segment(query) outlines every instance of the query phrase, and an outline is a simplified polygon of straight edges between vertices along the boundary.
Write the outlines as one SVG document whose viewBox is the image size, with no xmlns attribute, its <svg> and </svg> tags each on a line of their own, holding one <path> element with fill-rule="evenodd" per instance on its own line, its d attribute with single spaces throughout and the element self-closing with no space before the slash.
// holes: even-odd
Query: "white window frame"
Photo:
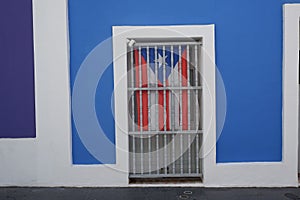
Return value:
<svg viewBox="0 0 300 200">
<path fill-rule="evenodd" d="M 211 170 L 208 170 L 216 164 L 216 152 L 215 148 L 216 140 L 216 118 L 215 83 L 215 60 L 214 25 L 195 25 L 191 26 L 113 26 L 113 46 L 114 68 L 115 115 L 116 137 L 117 144 L 121 142 L 121 147 L 116 147 L 122 149 L 122 156 L 117 155 L 117 160 L 127 164 L 124 169 L 125 172 L 129 173 L 129 167 L 128 163 L 129 159 L 128 150 L 129 152 L 128 141 L 128 123 L 127 80 L 127 60 L 126 56 L 127 48 L 127 39 L 132 38 L 146 38 L 150 39 L 161 38 L 181 38 L 185 37 L 190 38 L 202 38 L 203 43 L 201 57 L 201 65 L 203 66 L 201 72 L 202 76 L 205 77 L 203 92 L 203 131 L 203 152 L 205 155 L 203 159 L 203 168 L 204 182 L 211 179 L 205 176 L 210 174 L 205 172 Z"/>
<path fill-rule="evenodd" d="M 300 4 L 285 4 L 283 8 L 284 8 L 284 27 L 283 38 L 284 36 L 283 49 L 284 54 L 283 61 L 283 161 L 289 169 L 290 176 L 292 176 L 294 182 L 296 182 L 295 185 L 298 185 L 298 140 L 299 112 L 298 108 L 299 104 L 299 42 L 300 33 L 299 31 L 300 11 Z"/>
</svg>

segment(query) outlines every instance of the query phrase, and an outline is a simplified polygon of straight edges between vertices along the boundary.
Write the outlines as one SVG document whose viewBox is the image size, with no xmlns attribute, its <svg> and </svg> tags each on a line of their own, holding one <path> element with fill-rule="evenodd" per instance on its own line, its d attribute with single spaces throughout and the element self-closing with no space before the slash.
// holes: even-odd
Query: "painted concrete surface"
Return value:
<svg viewBox="0 0 300 200">
<path fill-rule="evenodd" d="M 263 188 L 259 189 L 255 188 L 225 189 L 186 188 L 185 188 L 0 188 L 0 200 L 41 200 L 39 199 L 47 200 L 77 200 L 81 199 L 88 200 L 114 200 L 118 199 L 127 200 L 138 200 L 142 199 L 147 200 L 184 199 L 196 200 L 200 199 L 204 200 L 205 199 L 213 200 L 217 199 L 244 200 L 265 200 L 269 199 L 276 200 L 293 200 L 300 199 L 300 188 Z"/>
</svg>

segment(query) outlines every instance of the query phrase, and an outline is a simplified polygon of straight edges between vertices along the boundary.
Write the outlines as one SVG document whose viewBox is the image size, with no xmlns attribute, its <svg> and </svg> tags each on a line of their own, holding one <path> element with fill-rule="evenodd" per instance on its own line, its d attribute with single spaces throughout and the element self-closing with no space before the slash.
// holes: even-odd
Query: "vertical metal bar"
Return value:
<svg viewBox="0 0 300 200">
<path fill-rule="evenodd" d="M 171 115 L 170 115 L 171 117 L 172 127 L 173 132 L 175 128 L 175 103 L 174 99 L 175 101 L 173 94 L 173 90 L 170 91 L 171 97 Z M 174 85 L 174 74 L 175 76 L 174 69 L 174 57 L 173 53 L 174 49 L 173 48 L 173 44 L 170 49 L 171 57 L 171 81 L 170 79 L 171 84 L 170 84 L 172 88 Z"/>
<path fill-rule="evenodd" d="M 181 45 L 179 45 L 179 52 L 178 50 L 179 58 L 179 87 L 182 87 L 182 62 L 181 51 L 182 53 Z M 180 138 L 180 173 L 183 174 L 183 136 L 181 133 Z M 180 128 L 181 132 L 183 130 L 182 117 L 182 89 L 180 89 L 180 95 L 179 93 L 180 101 L 179 99 L 180 103 Z"/>
<path fill-rule="evenodd" d="M 159 131 L 159 118 L 158 101 L 158 72 L 157 55 L 157 46 L 155 46 L 154 52 L 155 56 L 154 54 L 155 62 L 154 60 L 155 64 L 155 85 L 156 89 L 155 94 L 155 113 L 156 111 L 155 118 L 156 130 Z"/>
<path fill-rule="evenodd" d="M 131 48 L 131 59 L 130 57 L 131 63 L 131 87 L 133 88 L 135 87 L 134 76 L 134 50 L 132 46 Z M 135 131 L 135 117 L 134 100 L 135 96 L 133 95 L 135 94 L 133 91 L 132 96 L 132 131 Z"/>
<path fill-rule="evenodd" d="M 152 165 L 151 161 L 152 157 L 151 159 L 152 151 L 151 144 L 152 146 L 151 141 L 151 135 L 149 135 L 148 140 L 148 151 L 149 161 L 148 159 L 149 165 L 149 169 L 148 167 L 149 174 L 151 174 L 152 170 L 151 163 Z"/>
<path fill-rule="evenodd" d="M 141 173 L 142 175 L 144 170 L 143 167 L 143 139 L 142 135 L 143 129 L 143 117 L 142 110 L 143 112 L 142 107 L 143 107 L 142 96 L 142 89 L 141 91 L 142 85 L 142 62 L 141 55 L 142 57 L 141 52 L 141 47 L 139 47 L 139 53 L 138 51 L 139 57 L 139 81 L 140 93 L 139 91 L 140 99 L 140 131 L 141 135 L 140 140 L 140 145 L 141 153 L 140 151 L 141 159 Z"/>
<path fill-rule="evenodd" d="M 157 133 L 156 138 L 156 150 L 157 156 L 156 154 L 157 168 L 157 174 L 161 173 L 160 172 L 160 167 L 159 163 L 160 165 L 159 158 L 159 136 Z"/>
<path fill-rule="evenodd" d="M 188 149 L 188 171 L 190 175 L 191 173 L 191 135 L 189 132 L 188 137 L 188 146 L 189 144 Z"/>
<path fill-rule="evenodd" d="M 164 134 L 164 155 L 165 153 L 164 158 L 164 162 L 165 160 L 164 165 L 164 171 L 166 175 L 168 173 L 167 168 L 167 134 Z"/>
<path fill-rule="evenodd" d="M 181 45 L 179 45 L 179 53 L 178 51 L 179 57 L 179 87 L 182 87 L 182 62 L 181 58 L 182 60 L 181 55 Z M 182 131 L 183 129 L 182 124 L 183 126 L 182 121 L 182 89 L 180 89 L 179 99 L 180 103 L 180 112 L 179 110 L 180 114 L 180 130 Z"/>
<path fill-rule="evenodd" d="M 184 135 L 180 134 L 180 156 L 181 154 L 180 161 L 180 173 L 183 174 L 183 136 Z"/>
<path fill-rule="evenodd" d="M 176 172 L 175 163 L 176 160 L 175 159 L 175 142 L 174 137 L 175 137 L 173 133 L 172 136 L 172 155 L 173 169 L 173 174 L 177 173 Z"/>
<path fill-rule="evenodd" d="M 148 140 L 148 163 L 149 161 L 148 165 L 148 169 L 150 175 L 151 173 L 151 151 L 152 153 L 151 148 L 151 135 L 149 135 Z M 148 88 L 148 131 L 151 131 L 151 117 L 150 102 L 151 100 L 150 91 Z M 148 80 L 147 87 L 150 88 L 150 74 L 149 57 L 149 46 L 147 46 L 147 76 Z"/>
<path fill-rule="evenodd" d="M 171 110 L 171 115 L 172 129 L 174 132 L 175 128 L 175 98 L 173 94 L 173 92 L 171 89 Z M 172 77 L 171 82 L 171 86 L 174 86 L 175 84 L 174 77 L 176 73 L 174 73 L 174 47 L 175 46 L 171 45 L 171 71 Z M 175 168 L 175 147 L 174 134 L 172 134 L 172 161 L 173 173 L 174 175 L 176 171 Z"/>
<path fill-rule="evenodd" d="M 192 129 L 191 128 L 191 113 L 190 96 L 190 85 L 191 87 L 190 80 L 190 47 L 191 46 L 187 45 L 187 78 L 188 96 L 188 126 L 188 130 Z M 191 172 L 191 136 L 192 135 L 188 134 L 188 165 L 188 169 L 189 175 Z"/>
<path fill-rule="evenodd" d="M 164 113 L 163 111 L 164 119 L 164 131 L 166 131 L 167 118 L 166 107 L 167 107 L 166 103 L 166 89 L 164 89 L 163 92 L 163 98 L 164 100 L 163 105 Z M 164 169 L 166 175 L 167 173 L 167 136 L 164 132 Z M 164 59 L 163 61 L 163 87 L 165 88 L 167 87 L 166 82 L 166 64 L 165 60 Z M 163 48 L 163 60 L 166 56 L 166 50 L 164 45 Z"/>
<path fill-rule="evenodd" d="M 199 155 L 199 135 L 197 132 L 196 137 L 196 173 L 200 173 L 199 170 L 199 158 L 200 160 Z"/>
<path fill-rule="evenodd" d="M 158 66 L 156 61 L 157 59 L 157 46 L 155 46 L 155 52 L 154 50 L 155 58 L 155 85 L 156 89 L 155 94 L 155 112 L 156 112 L 155 116 L 155 120 L 157 131 L 159 130 L 159 119 L 158 104 Z M 159 161 L 159 134 L 157 134 L 156 137 L 156 146 L 157 160 L 156 158 L 157 164 L 157 174 L 161 173 L 160 172 Z"/>
<path fill-rule="evenodd" d="M 146 50 L 147 52 L 147 88 L 151 88 L 150 87 L 150 73 L 149 58 L 149 47 L 148 45 Z M 150 97 L 150 90 L 148 89 L 148 131 L 151 131 L 151 117 L 150 102 L 151 98 Z"/>
<path fill-rule="evenodd" d="M 132 46 L 131 49 L 131 81 L 131 85 L 133 89 L 135 87 L 134 76 L 134 50 Z M 132 162 L 133 168 L 133 174 L 137 173 L 136 172 L 136 159 L 135 141 L 135 137 L 133 134 L 132 139 L 132 154 L 133 158 Z M 135 131 L 135 107 L 134 103 L 135 93 L 134 91 L 132 94 L 132 131 Z"/>
<path fill-rule="evenodd" d="M 196 87 L 199 86 L 198 83 L 198 73 L 199 69 L 198 62 L 198 45 L 195 45 L 195 85 Z M 196 89 L 196 130 L 198 130 L 199 124 L 199 101 L 198 103 L 199 98 L 198 93 L 198 89 Z"/>
<path fill-rule="evenodd" d="M 164 119 L 164 131 L 166 131 L 166 121 L 167 117 L 166 112 L 166 90 L 167 89 L 163 89 L 163 97 L 164 101 L 163 103 L 164 113 L 163 111 Z M 164 60 L 163 61 L 163 87 L 165 88 L 166 86 L 166 65 L 165 60 Z M 166 59 L 165 58 L 165 46 L 163 46 L 163 59 Z"/>
<path fill-rule="evenodd" d="M 199 68 L 198 63 L 198 45 L 195 45 L 195 83 L 196 88 L 198 85 L 198 72 Z M 197 112 L 201 112 L 199 110 L 199 106 L 198 102 L 199 98 L 198 93 L 198 89 L 196 89 L 196 118 L 195 122 L 196 132 L 199 128 L 199 113 Z M 196 173 L 199 173 L 199 134 L 196 134 Z"/>
<path fill-rule="evenodd" d="M 190 54 L 189 56 L 190 49 L 189 47 L 191 46 L 187 45 L 187 82 L 188 92 L 187 90 L 188 94 L 188 101 L 187 99 L 188 103 L 188 130 L 190 130 L 191 114 L 190 109 L 191 111 L 190 100 L 190 85 L 191 87 L 190 80 Z"/>
</svg>

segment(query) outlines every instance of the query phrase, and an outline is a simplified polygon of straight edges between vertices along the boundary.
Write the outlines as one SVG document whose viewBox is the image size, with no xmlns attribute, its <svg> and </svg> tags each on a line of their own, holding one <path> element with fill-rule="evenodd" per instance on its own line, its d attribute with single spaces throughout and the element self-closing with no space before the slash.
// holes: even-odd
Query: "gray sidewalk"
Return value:
<svg viewBox="0 0 300 200">
<path fill-rule="evenodd" d="M 286 200 L 293 200 L 300 199 L 300 189 L 296 188 L 247 188 L 233 189 L 227 188 L 221 189 L 193 188 L 0 188 L 0 200 L 142 200 L 164 200 L 175 199 L 204 200 L 217 200 L 221 199 L 240 200 Z"/>
</svg>

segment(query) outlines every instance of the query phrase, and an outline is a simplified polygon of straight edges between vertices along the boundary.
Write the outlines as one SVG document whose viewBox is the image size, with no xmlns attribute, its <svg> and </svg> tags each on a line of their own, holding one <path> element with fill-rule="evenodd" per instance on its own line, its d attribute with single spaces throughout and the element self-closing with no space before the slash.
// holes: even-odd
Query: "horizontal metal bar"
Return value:
<svg viewBox="0 0 300 200">
<path fill-rule="evenodd" d="M 133 45 L 136 46 L 161 46 L 182 45 L 202 45 L 202 42 L 198 41 L 191 41 L 189 42 L 137 42 Z"/>
<path fill-rule="evenodd" d="M 129 178 L 165 178 L 163 177 L 168 178 L 174 178 L 172 177 L 177 178 L 201 178 L 202 176 L 202 174 L 200 173 L 195 173 L 187 174 L 189 173 L 185 173 L 181 174 L 129 174 Z"/>
<path fill-rule="evenodd" d="M 146 91 L 150 90 L 151 91 L 166 90 L 200 90 L 204 87 L 200 86 L 192 86 L 188 87 L 151 87 L 135 88 L 128 88 L 129 91 Z"/>
<path fill-rule="evenodd" d="M 131 131 L 130 130 L 129 135 L 153 135 L 160 134 L 162 135 L 167 134 L 165 135 L 170 134 L 203 134 L 203 131 L 201 130 L 186 130 L 181 131 L 143 131 L 142 134 L 139 130 L 138 132 L 136 131 Z"/>
</svg>

